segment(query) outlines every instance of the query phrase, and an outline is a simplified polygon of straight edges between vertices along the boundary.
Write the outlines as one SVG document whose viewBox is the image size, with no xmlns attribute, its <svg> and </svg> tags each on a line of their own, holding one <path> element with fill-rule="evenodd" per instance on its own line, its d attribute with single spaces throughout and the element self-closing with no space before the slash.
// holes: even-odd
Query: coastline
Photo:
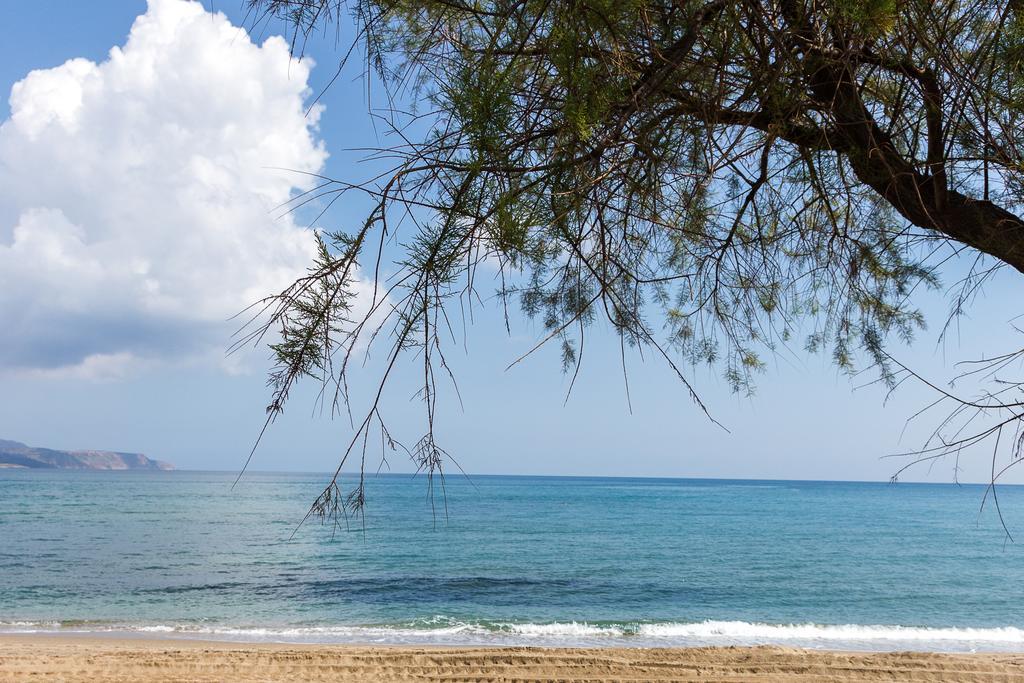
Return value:
<svg viewBox="0 0 1024 683">
<path fill-rule="evenodd" d="M 595 679 L 649 680 L 599 662 L 608 656 L 642 669 L 651 652 L 671 653 L 668 669 L 741 670 L 736 658 L 788 652 L 782 660 L 760 665 L 758 676 L 810 668 L 890 671 L 875 680 L 918 678 L 992 659 L 957 659 L 956 654 L 992 653 L 1000 665 L 1024 660 L 1024 584 L 1005 581 L 1020 568 L 1022 545 L 1004 547 L 1000 528 L 978 524 L 974 493 L 923 485 L 909 490 L 866 484 L 776 484 L 550 480 L 491 477 L 473 487 L 463 480 L 451 481 L 452 526 L 433 534 L 420 481 L 397 477 L 373 480 L 376 511 L 365 533 L 330 535 L 331 530 L 305 525 L 296 536 L 292 514 L 321 483 L 314 477 L 252 476 L 241 494 L 227 496 L 234 477 L 218 474 L 39 472 L 29 476 L 1 474 L 0 519 L 11 520 L 0 555 L 0 636 L 23 636 L 0 653 L 9 667 L 28 649 L 40 655 L 6 680 L 73 680 L 75 660 L 95 667 L 77 680 L 117 678 L 95 668 L 102 659 L 126 672 L 121 680 L 150 680 L 134 665 L 159 650 L 179 653 L 150 665 L 170 674 L 205 640 L 214 656 L 191 657 L 197 671 L 222 670 L 206 680 L 239 680 L 253 677 L 237 667 L 284 650 L 315 679 L 317 666 L 352 667 L 336 654 L 388 652 L 384 666 L 409 672 L 408 652 L 484 653 L 458 671 L 479 671 L 510 680 L 524 671 L 504 672 L 494 653 L 572 654 L 570 667 L 548 678 L 573 679 L 575 669 Z M 1024 510 L 1024 488 L 1008 492 L 1004 503 Z M 110 651 L 118 642 L 144 652 L 126 658 Z M 904 662 L 913 662 L 921 674 L 893 675 Z M 541 672 L 529 669 L 527 679 L 544 680 Z M 62 506 L 52 505 L 54 491 L 61 491 Z M 841 662 L 827 652 L 855 657 Z"/>
<path fill-rule="evenodd" d="M 158 683 L 166 681 L 400 681 L 419 680 L 614 681 L 866 681 L 870 680 L 961 681 L 1024 681 L 1024 654 L 946 654 L 923 652 L 866 653 L 774 647 L 669 648 L 423 647 L 416 646 L 308 645 L 269 643 L 233 643 L 214 641 L 84 635 L 0 635 L 0 681 L 59 680 L 63 683 L 140 680 Z"/>
<path fill-rule="evenodd" d="M 26 635 L 142 639 L 191 640 L 239 644 L 280 644 L 332 646 L 394 646 L 456 648 L 529 647 L 573 649 L 678 649 L 769 646 L 794 649 L 875 653 L 892 652 L 1024 654 L 1024 630 L 1010 626 L 992 628 L 803 624 L 777 624 L 735 621 L 671 622 L 573 622 L 550 623 L 465 621 L 437 616 L 410 622 L 372 625 L 306 624 L 249 626 L 208 623 L 126 623 L 80 620 L 63 621 L 0 621 L 0 635 Z"/>
</svg>

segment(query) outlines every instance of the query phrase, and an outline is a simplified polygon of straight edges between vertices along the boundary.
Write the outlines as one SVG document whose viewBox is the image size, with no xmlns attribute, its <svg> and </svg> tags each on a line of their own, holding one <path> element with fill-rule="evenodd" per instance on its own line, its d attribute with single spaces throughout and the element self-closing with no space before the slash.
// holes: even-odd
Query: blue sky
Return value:
<svg viewBox="0 0 1024 683">
<path fill-rule="evenodd" d="M 125 43 L 146 3 L 126 0 L 94 3 L 39 2 L 13 4 L 0 34 L 0 121 L 0 285 L 0 314 L 8 319 L 7 343 L 0 345 L 0 436 L 40 446 L 140 451 L 186 468 L 238 470 L 264 418 L 266 352 L 256 351 L 224 359 L 232 327 L 224 319 L 242 302 L 268 292 L 304 262 L 302 215 L 274 219 L 273 200 L 303 189 L 303 179 L 269 171 L 271 165 L 306 169 L 345 179 L 366 177 L 354 148 L 383 144 L 368 116 L 364 85 L 351 67 L 321 99 L 322 110 L 304 118 L 301 110 L 334 74 L 337 61 L 333 36 L 309 44 L 315 66 L 288 63 L 282 42 L 263 42 L 281 27 L 261 27 L 250 46 L 241 2 L 216 2 L 226 20 L 173 0 L 160 0 Z M 506 335 L 498 310 L 479 311 L 468 337 L 468 352 L 452 350 L 464 408 L 451 398 L 443 405 L 439 430 L 442 442 L 468 472 L 495 473 L 887 480 L 901 463 L 881 456 L 917 446 L 935 417 L 904 430 L 906 418 L 933 400 L 925 388 L 907 385 L 886 402 L 883 390 L 841 376 L 826 358 L 795 350 L 772 359 L 753 399 L 731 395 L 714 370 L 692 369 L 697 389 L 727 432 L 709 423 L 660 363 L 630 360 L 632 413 L 627 408 L 615 339 L 599 326 L 588 338 L 587 361 L 570 401 L 554 348 L 506 372 L 505 366 L 534 344 L 540 332 L 532 323 L 514 317 L 512 336 Z M 893 352 L 939 382 L 950 376 L 953 361 L 1012 350 L 1020 341 L 1011 324 L 1020 276 L 1005 272 L 990 286 L 955 334 L 939 346 L 936 332 L 949 307 L 941 292 L 921 299 L 932 325 L 911 348 L 894 344 Z M 331 470 L 350 435 L 348 422 L 317 413 L 311 386 L 299 391 L 254 457 L 255 470 Z M 414 441 L 422 424 L 420 406 L 411 396 L 413 378 L 401 378 L 386 408 L 395 433 Z M 327 228 L 361 218 L 362 204 L 338 204 L 322 222 Z M 952 460 L 906 474 L 912 480 L 953 481 Z M 983 480 L 991 467 L 986 453 L 962 460 L 963 480 Z M 397 454 L 389 458 L 393 471 L 410 471 L 410 464 Z M 360 379 L 353 394 L 372 387 Z"/>
</svg>

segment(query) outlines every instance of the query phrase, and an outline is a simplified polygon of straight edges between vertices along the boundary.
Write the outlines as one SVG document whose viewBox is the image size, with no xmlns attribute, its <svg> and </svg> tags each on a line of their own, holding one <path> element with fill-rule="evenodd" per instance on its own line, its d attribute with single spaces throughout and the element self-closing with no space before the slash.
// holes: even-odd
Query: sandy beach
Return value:
<svg viewBox="0 0 1024 683">
<path fill-rule="evenodd" d="M 4 636 L 0 638 L 0 681 L 118 682 L 339 681 L 497 681 L 536 682 L 745 681 L 1024 681 L 1024 654 L 845 653 L 778 648 L 607 649 L 372 647 L 263 644 L 64 636 Z"/>
</svg>

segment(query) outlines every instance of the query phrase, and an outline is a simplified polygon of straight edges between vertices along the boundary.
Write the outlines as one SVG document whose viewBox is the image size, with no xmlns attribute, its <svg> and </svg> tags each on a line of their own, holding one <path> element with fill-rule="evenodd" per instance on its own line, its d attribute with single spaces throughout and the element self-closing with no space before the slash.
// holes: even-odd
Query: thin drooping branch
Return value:
<svg viewBox="0 0 1024 683">
<path fill-rule="evenodd" d="M 508 328 L 510 302 L 542 325 L 536 349 L 555 343 L 575 387 L 586 329 L 603 320 L 626 348 L 663 359 L 700 409 L 711 415 L 690 375 L 695 364 L 717 365 L 733 391 L 750 393 L 767 355 L 791 348 L 799 334 L 810 351 L 827 350 L 845 372 L 866 361 L 892 389 L 909 377 L 885 350 L 891 337 L 907 341 L 925 324 L 913 301 L 921 290 L 938 286 L 940 272 L 974 258 L 953 308 L 958 313 L 995 269 L 1024 270 L 1024 85 L 1017 77 L 1024 62 L 1024 18 L 1017 7 L 985 0 L 890 3 L 805 0 L 647 0 L 632 3 L 546 0 L 251 0 L 254 16 L 287 21 L 295 50 L 351 10 L 366 80 L 382 86 L 384 105 L 371 112 L 393 144 L 365 151 L 376 170 L 367 181 L 327 179 L 285 209 L 318 206 L 317 221 L 341 198 L 357 192 L 372 199 L 366 220 L 323 236 L 318 260 L 307 277 L 268 301 L 242 343 L 277 333 L 268 424 L 282 409 L 296 380 L 311 375 L 335 392 L 331 405 L 353 415 L 348 375 L 375 345 L 388 344 L 376 394 L 352 422 L 341 466 L 358 450 L 359 476 L 349 496 L 337 489 L 342 466 L 310 512 L 322 516 L 361 510 L 366 501 L 363 474 L 370 440 L 380 438 L 382 452 L 404 446 L 384 424 L 384 386 L 397 375 L 418 377 L 426 430 L 405 450 L 431 479 L 449 457 L 437 433 L 439 379 L 455 380 L 445 350 L 466 311 L 489 299 L 499 302 Z M 919 455 L 959 453 L 1020 424 L 1016 404 L 1000 389 L 976 405 L 952 392 L 939 400 L 959 407 Z M 1000 416 L 996 429 L 971 432 L 971 411 Z M 373 286 L 370 306 L 358 305 L 367 278 Z M 488 271 L 496 274 L 494 295 L 481 291 Z"/>
</svg>

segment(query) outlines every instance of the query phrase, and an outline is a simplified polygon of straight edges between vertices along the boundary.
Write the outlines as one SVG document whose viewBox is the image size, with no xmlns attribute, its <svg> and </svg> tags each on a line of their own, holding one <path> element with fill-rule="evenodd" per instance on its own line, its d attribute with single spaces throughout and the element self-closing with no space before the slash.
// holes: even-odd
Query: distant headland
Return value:
<svg viewBox="0 0 1024 683">
<path fill-rule="evenodd" d="M 89 450 L 70 451 L 31 447 L 19 442 L 0 439 L 0 468 L 59 469 L 92 470 L 170 470 L 174 469 L 172 464 L 148 458 L 140 453 L 135 453 Z"/>
</svg>

